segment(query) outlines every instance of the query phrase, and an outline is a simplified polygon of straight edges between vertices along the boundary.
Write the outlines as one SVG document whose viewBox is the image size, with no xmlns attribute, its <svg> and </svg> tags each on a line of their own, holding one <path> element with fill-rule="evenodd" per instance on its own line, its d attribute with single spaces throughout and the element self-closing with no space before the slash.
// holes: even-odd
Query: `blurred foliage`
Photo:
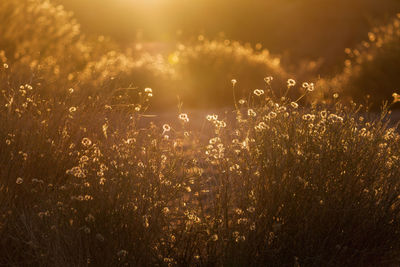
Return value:
<svg viewBox="0 0 400 267">
<path fill-rule="evenodd" d="M 331 94 L 337 91 L 348 99 L 352 99 L 365 102 L 375 109 L 379 108 L 385 101 L 390 105 L 393 101 L 392 94 L 399 91 L 400 77 L 399 64 L 400 66 L 400 13 L 391 23 L 385 26 L 375 27 L 368 33 L 368 40 L 362 42 L 353 49 L 348 48 L 344 49 L 349 58 L 344 61 L 344 68 L 342 73 L 330 79 L 320 81 L 319 87 L 322 93 L 320 98 L 325 99 Z"/>
<path fill-rule="evenodd" d="M 0 12 L 1 24 L 5 26 L 0 28 L 0 48 L 3 62 L 11 65 L 17 70 L 21 80 L 28 79 L 40 84 L 52 85 L 51 88 L 67 89 L 71 87 L 77 91 L 82 90 L 86 93 L 108 90 L 111 95 L 110 88 L 117 89 L 121 87 L 129 87 L 133 81 L 149 80 L 166 73 L 156 63 L 156 57 L 145 53 L 122 53 L 116 44 L 108 38 L 103 36 L 95 37 L 86 37 L 80 30 L 80 26 L 71 13 L 66 11 L 62 6 L 56 6 L 53 2 L 46 0 L 8 0 L 0 2 Z M 42 87 L 43 91 L 47 91 L 50 87 Z"/>
<path fill-rule="evenodd" d="M 254 88 L 265 88 L 264 78 L 268 76 L 274 76 L 277 85 L 285 84 L 287 79 L 287 74 L 281 67 L 279 58 L 271 56 L 268 50 L 255 49 L 248 45 L 243 45 L 237 42 L 227 40 L 223 41 L 215 41 L 205 40 L 189 45 L 178 45 L 178 49 L 169 55 L 168 60 L 176 71 L 176 76 L 172 84 L 176 91 L 172 88 L 164 91 L 175 92 L 180 96 L 185 106 L 200 108 L 215 108 L 223 106 L 233 106 L 234 102 L 233 96 L 232 79 L 236 79 L 237 83 L 235 90 L 236 97 L 246 97 L 253 92 Z"/>
<path fill-rule="evenodd" d="M 189 107 L 215 107 L 233 104 L 230 80 L 234 78 L 239 80 L 240 86 L 247 93 L 264 84 L 255 81 L 262 81 L 265 76 L 272 76 L 283 82 L 285 73 L 279 65 L 280 60 L 269 55 L 267 50 L 256 49 L 235 42 L 223 41 L 205 41 L 186 46 L 180 45 L 163 48 L 166 52 L 162 55 L 152 49 L 149 43 L 137 43 L 133 48 L 122 49 L 107 37 L 101 36 L 87 36 L 81 33 L 79 25 L 71 13 L 66 12 L 62 6 L 57 6 L 46 0 L 9 0 L 1 2 L 0 16 L 7 27 L 2 27 L 0 45 L 4 62 L 12 63 L 13 68 L 17 69 L 21 78 L 31 78 L 37 83 L 51 85 L 63 89 L 74 88 L 76 92 L 81 90 L 86 94 L 98 94 L 106 89 L 108 94 L 113 95 L 113 90 L 124 88 L 138 88 L 152 87 L 155 91 L 153 109 L 169 107 L 174 107 L 178 104 L 177 95 Z M 48 90 L 49 86 L 43 86 L 41 90 Z M 35 73 L 35 77 L 31 77 L 31 73 Z M 31 23 L 26 23 L 27 18 Z"/>
<path fill-rule="evenodd" d="M 344 47 L 351 47 L 344 71 L 332 79 L 321 79 L 320 99 L 329 99 L 332 93 L 329 88 L 359 99 L 369 94 L 374 102 L 380 104 L 383 99 L 389 100 L 392 93 L 396 90 L 398 54 L 396 22 L 382 28 L 376 28 L 371 32 L 379 42 L 365 41 L 357 47 L 352 43 L 362 39 L 372 21 L 384 18 L 397 9 L 397 2 L 389 0 L 384 5 L 371 1 L 335 1 L 335 5 L 319 1 L 277 1 L 261 2 L 256 0 L 249 2 L 238 1 L 226 2 L 196 1 L 185 3 L 173 1 L 129 2 L 122 1 L 110 2 L 105 0 L 96 4 L 90 1 L 64 3 L 84 22 L 83 31 L 87 33 L 100 32 L 112 34 L 112 38 L 101 35 L 83 34 L 80 25 L 71 12 L 49 0 L 9 0 L 0 2 L 0 17 L 4 26 L 0 30 L 0 45 L 3 61 L 11 63 L 18 71 L 21 80 L 27 77 L 39 83 L 53 84 L 60 88 L 73 88 L 78 91 L 82 89 L 88 94 L 105 90 L 110 94 L 121 88 L 139 88 L 152 87 L 155 92 L 153 109 L 177 106 L 177 95 L 187 107 L 216 107 L 233 105 L 231 79 L 238 80 L 236 91 L 239 97 L 244 97 L 254 89 L 263 87 L 263 77 L 275 76 L 275 88 L 280 88 L 291 75 L 302 81 L 315 80 L 320 73 L 325 77 L 332 76 L 340 67 L 333 62 L 345 60 Z M 209 10 L 207 20 L 201 20 L 194 14 L 200 10 Z M 229 36 L 253 42 L 253 47 L 250 43 L 230 41 Z M 271 56 L 278 51 L 284 55 Z M 325 68 L 333 68 L 326 72 Z M 156 42 L 147 42 L 152 39 Z"/>
<path fill-rule="evenodd" d="M 286 68 L 291 67 L 294 71 L 298 66 L 297 62 L 308 60 L 318 61 L 322 59 L 324 64 L 315 70 L 315 74 L 324 74 L 336 71 L 340 71 L 341 65 L 345 58 L 342 50 L 346 47 L 352 47 L 362 40 L 372 26 L 383 23 L 400 11 L 400 2 L 396 0 L 291 0 L 194 0 L 190 1 L 172 0 L 136 0 L 132 1 L 124 0 L 54 0 L 65 5 L 68 10 L 73 10 L 81 23 L 85 32 L 110 35 L 121 42 L 127 42 L 138 39 L 166 42 L 178 40 L 184 41 L 200 34 L 213 38 L 224 36 L 228 39 L 237 40 L 241 42 L 261 43 L 273 53 L 285 55 L 283 63 Z"/>
</svg>

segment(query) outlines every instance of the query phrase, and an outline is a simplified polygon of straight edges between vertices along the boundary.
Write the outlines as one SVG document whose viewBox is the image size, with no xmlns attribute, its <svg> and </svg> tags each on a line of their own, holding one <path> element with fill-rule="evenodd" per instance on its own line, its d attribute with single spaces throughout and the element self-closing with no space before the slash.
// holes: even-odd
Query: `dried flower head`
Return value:
<svg viewBox="0 0 400 267">
<path fill-rule="evenodd" d="M 92 142 L 89 138 L 85 137 L 86 138 L 83 138 L 81 142 L 83 146 L 84 145 L 85 147 L 89 147 L 92 143 Z"/>
<path fill-rule="evenodd" d="M 164 124 L 163 127 L 163 134 L 170 131 L 171 129 L 170 125 L 166 124 Z"/>
<path fill-rule="evenodd" d="M 256 112 L 252 109 L 248 109 L 248 114 L 247 112 L 248 116 L 253 117 L 257 116 L 256 115 Z"/>
<path fill-rule="evenodd" d="M 260 96 L 264 94 L 264 90 L 259 89 L 255 89 L 253 93 L 257 96 Z"/>
<path fill-rule="evenodd" d="M 289 88 L 295 86 L 296 85 L 296 81 L 293 79 L 288 79 L 287 84 L 287 85 Z"/>
<path fill-rule="evenodd" d="M 400 102 L 400 95 L 396 93 L 393 93 L 392 95 L 394 99 L 393 98 L 393 103 Z"/>
<path fill-rule="evenodd" d="M 182 114 L 178 114 L 180 115 L 178 116 L 180 120 L 182 120 L 184 122 L 189 122 L 189 119 L 187 114 L 185 113 L 180 113 Z"/>
<path fill-rule="evenodd" d="M 269 77 L 265 77 L 264 80 L 269 86 L 273 80 L 273 77 L 271 76 L 267 76 Z"/>
</svg>

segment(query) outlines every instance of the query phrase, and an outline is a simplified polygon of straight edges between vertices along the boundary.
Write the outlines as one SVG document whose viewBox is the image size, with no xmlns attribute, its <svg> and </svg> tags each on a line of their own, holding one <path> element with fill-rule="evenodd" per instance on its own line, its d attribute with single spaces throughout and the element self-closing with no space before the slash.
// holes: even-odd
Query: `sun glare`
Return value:
<svg viewBox="0 0 400 267">
<path fill-rule="evenodd" d="M 400 266 L 400 17 L 398 0 L 5 0 L 0 0 L 0 266 L 296 266 Z"/>
</svg>

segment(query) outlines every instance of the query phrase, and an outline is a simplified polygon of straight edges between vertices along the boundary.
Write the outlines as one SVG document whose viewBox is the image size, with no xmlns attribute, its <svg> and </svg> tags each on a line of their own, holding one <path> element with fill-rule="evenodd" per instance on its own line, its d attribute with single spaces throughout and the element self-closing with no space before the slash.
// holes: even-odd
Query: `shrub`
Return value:
<svg viewBox="0 0 400 267">
<path fill-rule="evenodd" d="M 88 94 L 97 90 L 106 90 L 130 87 L 137 85 L 143 86 L 160 77 L 169 75 L 167 64 L 163 64 L 159 57 L 143 53 L 122 53 L 118 46 L 105 36 L 93 37 L 87 37 L 80 32 L 80 25 L 74 18 L 73 14 L 65 10 L 62 6 L 58 6 L 48 0 L 5 0 L 0 3 L 0 23 L 5 26 L 0 29 L 0 49 L 2 56 L 2 61 L 9 63 L 19 74 L 21 80 L 30 80 L 33 72 L 35 75 L 34 79 L 39 83 L 48 85 L 53 88 L 83 90 Z"/>
<path fill-rule="evenodd" d="M 1 264 L 8 265 L 26 264 L 67 266 L 74 265 L 265 265 L 347 265 L 356 266 L 398 264 L 399 238 L 399 144 L 400 137 L 394 128 L 388 124 L 385 113 L 379 118 L 363 118 L 356 107 L 346 108 L 339 103 L 331 107 L 324 105 L 303 109 L 287 98 L 275 98 L 260 88 L 249 100 L 240 99 L 234 112 L 208 115 L 202 132 L 195 132 L 191 114 L 179 114 L 177 120 L 145 123 L 143 110 L 105 91 L 90 96 L 66 90 L 50 97 L 40 94 L 40 88 L 28 85 L 16 86 L 12 66 L 0 69 L 0 83 L 2 87 L 0 141 L 0 185 L 1 197 L 0 238 Z M 144 107 L 151 90 L 140 91 Z M 312 91 L 310 86 L 302 96 Z"/>
<path fill-rule="evenodd" d="M 286 81 L 287 75 L 284 70 L 280 67 L 280 60 L 271 56 L 267 50 L 259 51 L 255 50 L 249 46 L 242 45 L 237 42 L 225 41 L 206 41 L 197 44 L 187 46 L 183 46 L 170 56 L 170 60 L 177 70 L 178 80 L 175 86 L 177 91 L 185 104 L 191 107 L 216 107 L 231 106 L 233 103 L 232 84 L 229 82 L 233 79 L 237 79 L 242 92 L 237 91 L 238 97 L 246 97 L 255 89 L 263 86 L 263 78 L 269 76 L 274 76 L 278 84 Z"/>
<path fill-rule="evenodd" d="M 391 23 L 385 26 L 375 28 L 368 34 L 369 40 L 364 42 L 355 49 L 346 49 L 345 51 L 349 57 L 345 62 L 344 70 L 340 75 L 322 83 L 320 87 L 340 89 L 344 97 L 363 100 L 369 96 L 369 101 L 374 109 L 378 108 L 385 102 L 393 103 L 392 94 L 398 90 L 398 85 L 400 82 L 400 78 L 397 71 L 397 67 L 400 63 L 400 16 L 398 15 Z M 329 93 L 331 95 L 332 89 Z"/>
</svg>

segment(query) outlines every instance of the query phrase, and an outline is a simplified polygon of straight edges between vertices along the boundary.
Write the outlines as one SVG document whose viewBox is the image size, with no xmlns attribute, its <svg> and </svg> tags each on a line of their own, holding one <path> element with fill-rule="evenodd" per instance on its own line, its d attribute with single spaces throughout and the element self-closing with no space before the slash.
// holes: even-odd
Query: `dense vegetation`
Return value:
<svg viewBox="0 0 400 267">
<path fill-rule="evenodd" d="M 335 82 L 327 79 L 323 85 L 310 82 L 296 82 L 267 51 L 232 42 L 202 40 L 198 43 L 182 45 L 167 55 L 154 55 L 137 48 L 125 51 L 106 37 L 84 36 L 70 13 L 46 0 L 9 0 L 0 2 L 0 18 L 4 20 L 0 31 L 0 265 L 15 266 L 192 266 L 265 266 L 377 266 L 398 265 L 400 257 L 400 137 L 390 111 L 400 99 L 396 93 L 380 114 L 370 113 L 361 105 L 342 102 L 341 97 L 347 91 L 334 90 Z M 183 100 L 178 109 L 162 116 L 147 112 L 155 104 L 160 111 L 164 100 L 173 105 L 176 93 Z M 232 106 L 194 119 L 204 111 L 188 111 L 187 107 L 228 105 Z M 382 49 L 372 40 L 369 48 L 359 54 L 372 53 L 379 62 Z M 361 77 L 364 61 L 353 58 L 360 67 L 355 70 L 346 68 L 344 73 L 356 73 L 352 77 Z M 175 87 L 186 88 L 194 93 L 186 93 Z M 336 78 L 344 84 L 351 79 Z M 324 95 L 323 101 L 311 101 Z M 390 48 L 399 44 L 391 41 Z"/>
</svg>

